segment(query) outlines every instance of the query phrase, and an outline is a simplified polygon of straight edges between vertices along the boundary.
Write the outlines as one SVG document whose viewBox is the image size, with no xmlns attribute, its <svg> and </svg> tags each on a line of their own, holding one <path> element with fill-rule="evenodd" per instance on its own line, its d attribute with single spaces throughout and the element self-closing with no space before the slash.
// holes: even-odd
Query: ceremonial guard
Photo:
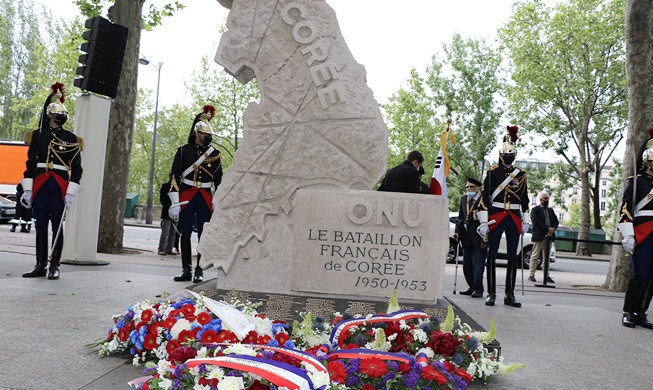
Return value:
<svg viewBox="0 0 653 390">
<path fill-rule="evenodd" d="M 48 227 L 51 223 L 53 233 L 50 265 L 47 274 L 48 279 L 58 279 L 60 275 L 59 268 L 63 245 L 63 223 L 64 209 L 69 207 L 80 188 L 79 183 L 82 175 L 81 154 L 83 140 L 62 127 L 69 117 L 65 105 L 64 84 L 56 83 L 51 86 L 52 92 L 45 101 L 39 129 L 31 132 L 26 138 L 29 145 L 24 177 L 21 181 L 23 192 L 20 202 L 27 208 L 34 207 L 36 238 L 36 265 L 33 271 L 23 274 L 22 277 L 45 277 L 48 258 Z"/>
<path fill-rule="evenodd" d="M 629 281 L 624 300 L 622 324 L 627 327 L 634 327 L 638 325 L 653 330 L 653 323 L 648 321 L 646 313 L 649 307 L 653 293 L 653 233 L 653 181 L 653 129 L 649 129 L 649 140 L 643 144 L 637 156 L 636 167 L 638 171 L 635 176 L 629 178 L 629 182 L 624 192 L 620 221 L 618 227 L 623 237 L 622 245 L 625 251 L 631 255 L 631 277 Z"/>
<path fill-rule="evenodd" d="M 515 307 L 521 307 L 521 303 L 516 301 L 514 293 L 516 281 L 517 263 L 517 252 L 521 235 L 528 230 L 529 214 L 528 215 L 529 203 L 526 173 L 513 165 L 517 153 L 516 146 L 518 126 L 508 126 L 503 145 L 500 151 L 499 164 L 489 169 L 484 180 L 482 194 L 482 208 L 488 211 L 488 215 L 480 212 L 479 217 L 481 224 L 477 231 L 484 239 L 489 241 L 487 264 L 487 282 L 488 294 L 485 304 L 489 306 L 494 306 L 496 297 L 496 258 L 502 235 L 505 231 L 506 238 L 508 263 L 506 275 L 504 304 Z"/>
<path fill-rule="evenodd" d="M 203 281 L 203 269 L 199 266 L 200 260 L 200 255 L 198 255 L 194 278 L 192 279 L 191 238 L 194 223 L 196 223 L 199 239 L 202 233 L 204 223 L 209 222 L 213 209 L 213 188 L 217 189 L 222 180 L 222 169 L 220 157 L 220 152 L 211 145 L 213 130 L 209 122 L 215 114 L 215 108 L 210 105 L 205 105 L 201 113 L 196 116 L 192 125 L 187 144 L 179 147 L 175 155 L 171 171 L 172 175 L 171 188 L 169 194 L 172 204 L 168 213 L 172 219 L 179 222 L 181 233 L 181 246 L 182 272 L 179 276 L 174 277 L 174 281 L 191 281 L 197 283 Z"/>
</svg>

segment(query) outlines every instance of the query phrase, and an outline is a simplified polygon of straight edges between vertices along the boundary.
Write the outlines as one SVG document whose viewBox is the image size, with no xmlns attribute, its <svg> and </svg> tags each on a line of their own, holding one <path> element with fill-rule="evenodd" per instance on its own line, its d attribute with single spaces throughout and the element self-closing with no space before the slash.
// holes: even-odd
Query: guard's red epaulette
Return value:
<svg viewBox="0 0 653 390">
<path fill-rule="evenodd" d="M 487 171 L 490 171 L 499 167 L 498 165 L 495 165 L 487 169 Z"/>
</svg>

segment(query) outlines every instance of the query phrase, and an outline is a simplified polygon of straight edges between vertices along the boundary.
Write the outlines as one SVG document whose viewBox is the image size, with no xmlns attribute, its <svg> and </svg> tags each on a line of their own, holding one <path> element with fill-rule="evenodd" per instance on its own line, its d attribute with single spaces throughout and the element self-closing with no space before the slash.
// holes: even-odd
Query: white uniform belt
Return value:
<svg viewBox="0 0 653 390">
<path fill-rule="evenodd" d="M 638 211 L 635 215 L 635 217 L 649 217 L 653 216 L 653 210 L 640 210 L 642 211 Z"/>
<path fill-rule="evenodd" d="M 43 168 L 52 170 L 53 169 L 65 171 L 69 171 L 68 167 L 62 165 L 50 163 L 37 163 L 37 168 Z"/>
<path fill-rule="evenodd" d="M 211 182 L 194 182 L 191 180 L 187 179 L 183 179 L 182 182 L 182 183 L 193 187 L 202 188 L 211 188 L 212 184 Z"/>
<path fill-rule="evenodd" d="M 492 207 L 498 208 L 502 209 L 519 210 L 521 209 L 521 205 L 517 204 L 506 204 L 499 202 L 492 202 Z"/>
</svg>

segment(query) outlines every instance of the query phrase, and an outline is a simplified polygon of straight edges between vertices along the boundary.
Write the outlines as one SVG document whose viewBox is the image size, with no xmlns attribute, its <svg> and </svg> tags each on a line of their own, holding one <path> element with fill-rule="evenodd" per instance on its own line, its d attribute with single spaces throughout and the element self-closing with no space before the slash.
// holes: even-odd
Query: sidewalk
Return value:
<svg viewBox="0 0 653 390">
<path fill-rule="evenodd" d="M 87 390 L 128 389 L 127 382 L 141 375 L 141 369 L 131 366 L 131 362 L 115 357 L 98 358 L 96 350 L 84 349 L 84 345 L 105 336 L 111 324 L 111 315 L 121 314 L 131 305 L 139 301 L 156 298 L 165 292 L 173 292 L 190 284 L 172 282 L 172 276 L 179 272 L 179 256 L 156 256 L 156 243 L 125 236 L 124 247 L 138 249 L 137 253 L 118 255 L 98 254 L 98 260 L 109 261 L 107 266 L 62 265 L 60 281 L 49 281 L 44 278 L 28 279 L 19 276 L 32 269 L 34 262 L 34 234 L 10 233 L 8 225 L 0 225 L 0 292 L 3 298 L 3 320 L 0 326 L 0 389 L 82 389 Z M 488 328 L 490 317 L 494 320 L 505 361 L 509 363 L 523 363 L 527 366 L 507 376 L 493 376 L 488 384 L 474 383 L 472 389 L 649 389 L 653 380 L 653 332 L 642 328 L 628 329 L 620 324 L 623 293 L 604 292 L 595 288 L 604 282 L 606 276 L 557 272 L 555 288 L 539 288 L 526 281 L 524 296 L 519 285 L 518 298 L 524 305 L 518 309 L 502 305 L 502 297 L 505 268 L 497 268 L 498 298 L 496 307 L 484 306 L 484 300 L 453 294 L 455 265 L 446 265 L 445 296 L 482 326 Z M 460 273 L 457 279 L 458 291 L 462 290 L 463 279 Z M 212 277 L 213 271 L 206 271 L 207 280 Z"/>
</svg>

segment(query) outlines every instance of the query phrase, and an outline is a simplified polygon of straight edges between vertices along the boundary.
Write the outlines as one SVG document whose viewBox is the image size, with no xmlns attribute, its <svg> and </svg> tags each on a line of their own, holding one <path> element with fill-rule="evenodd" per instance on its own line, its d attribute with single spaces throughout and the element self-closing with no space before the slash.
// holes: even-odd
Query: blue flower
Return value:
<svg viewBox="0 0 653 390">
<path fill-rule="evenodd" d="M 418 372 L 412 371 L 406 375 L 402 376 L 403 381 L 407 388 L 411 389 L 415 387 L 419 381 L 420 375 Z"/>
<path fill-rule="evenodd" d="M 461 353 L 457 352 L 453 354 L 452 360 L 455 364 L 459 366 L 461 365 L 463 361 L 463 357 Z"/>
<path fill-rule="evenodd" d="M 358 334 L 353 338 L 353 342 L 357 345 L 360 346 L 364 346 L 367 342 L 367 341 L 366 337 L 362 334 Z"/>
<path fill-rule="evenodd" d="M 277 323 L 273 323 L 275 324 L 272 324 L 272 333 L 276 335 L 277 334 L 280 332 L 285 330 L 289 328 L 288 327 L 286 324 Z"/>
<path fill-rule="evenodd" d="M 274 347 L 278 347 L 279 345 L 279 343 L 274 339 L 270 339 L 272 340 L 268 341 L 267 345 Z"/>
<path fill-rule="evenodd" d="M 468 348 L 474 350 L 478 347 L 480 343 L 478 339 L 476 337 L 472 336 L 467 341 Z"/>
<path fill-rule="evenodd" d="M 420 325 L 421 330 L 428 334 L 431 334 L 433 330 L 433 327 L 428 323 L 425 322 Z"/>
<path fill-rule="evenodd" d="M 290 349 L 296 349 L 295 343 L 291 340 L 289 340 L 285 342 L 284 347 Z"/>
</svg>

